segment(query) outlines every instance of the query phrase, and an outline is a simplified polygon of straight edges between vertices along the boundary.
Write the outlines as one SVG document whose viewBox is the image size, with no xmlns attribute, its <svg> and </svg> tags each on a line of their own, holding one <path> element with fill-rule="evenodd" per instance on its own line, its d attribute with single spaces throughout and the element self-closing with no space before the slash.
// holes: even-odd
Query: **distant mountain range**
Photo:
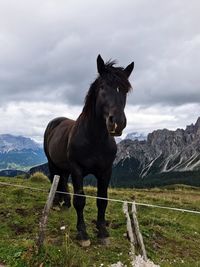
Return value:
<svg viewBox="0 0 200 267">
<path fill-rule="evenodd" d="M 164 185 L 178 183 L 200 186 L 200 116 L 195 124 L 191 124 L 184 129 L 178 129 L 174 131 L 166 129 L 153 131 L 147 135 L 134 132 L 126 136 L 125 139 L 119 142 L 117 155 L 113 165 L 113 173 L 111 183 L 112 186 L 132 187 L 147 187 Z M 0 135 L 0 170 L 5 169 L 8 175 L 8 169 L 28 170 L 31 166 L 40 165 L 30 169 L 29 173 L 33 173 L 36 171 L 41 171 L 47 174 L 48 170 L 47 164 L 41 164 L 47 161 L 43 151 L 39 144 L 29 138 L 21 137 L 23 136 Z M 94 185 L 96 181 L 90 177 L 85 179 L 85 183 Z"/>
<path fill-rule="evenodd" d="M 36 150 L 43 147 L 40 144 L 29 138 L 21 136 L 16 136 L 9 134 L 0 134 L 0 152 L 3 153 L 7 153 L 10 151 L 16 150 L 20 150 L 27 149 Z"/>
<path fill-rule="evenodd" d="M 8 134 L 1 134 L 0 137 L 0 170 L 7 169 L 13 169 L 28 170 L 30 167 L 46 162 L 46 158 L 44 154 L 42 146 L 34 141 L 32 139 L 21 136 L 16 136 Z"/>
</svg>

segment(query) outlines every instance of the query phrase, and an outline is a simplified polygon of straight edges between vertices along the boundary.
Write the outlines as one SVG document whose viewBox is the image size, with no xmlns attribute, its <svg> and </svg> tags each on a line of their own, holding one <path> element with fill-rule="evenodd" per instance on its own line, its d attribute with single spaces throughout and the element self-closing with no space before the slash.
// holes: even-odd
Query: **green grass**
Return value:
<svg viewBox="0 0 200 267">
<path fill-rule="evenodd" d="M 84 211 L 89 234 L 91 239 L 91 246 L 85 249 L 80 247 L 75 239 L 76 233 L 76 215 L 73 208 L 67 209 L 52 209 L 49 216 L 45 242 L 43 249 L 38 254 L 36 244 L 39 222 L 47 196 L 47 192 L 38 192 L 33 190 L 0 185 L 0 263 L 4 263 L 7 266 L 15 266 L 19 267 L 28 266 L 56 267 L 63 266 L 76 267 L 100 266 L 102 263 L 107 266 L 120 260 L 129 267 L 130 265 L 130 258 L 129 254 L 130 246 L 129 241 L 125 238 L 126 228 L 126 222 L 121 203 L 110 202 L 106 213 L 111 237 L 111 245 L 107 247 L 100 245 L 96 237 L 96 233 L 94 221 L 96 218 L 96 204 L 94 199 L 87 199 L 87 204 Z M 161 266 L 189 266 L 194 267 L 200 266 L 200 215 L 160 209 L 137 206 L 138 217 L 146 248 L 148 257 Z M 135 198 L 137 202 L 165 205 L 178 207 L 187 209 L 200 210 L 200 192 L 199 188 L 187 186 L 173 186 L 175 185 L 160 189 L 156 188 L 152 189 L 109 189 L 109 197 L 127 200 L 131 200 Z M 49 182 L 43 177 L 40 182 L 36 177 L 30 180 L 6 178 L 0 178 L 0 182 L 9 182 L 9 183 L 41 188 L 48 190 L 50 186 Z M 96 195 L 96 188 L 88 187 L 84 189 L 87 194 Z M 62 225 L 66 225 L 66 230 L 59 230 Z"/>
</svg>

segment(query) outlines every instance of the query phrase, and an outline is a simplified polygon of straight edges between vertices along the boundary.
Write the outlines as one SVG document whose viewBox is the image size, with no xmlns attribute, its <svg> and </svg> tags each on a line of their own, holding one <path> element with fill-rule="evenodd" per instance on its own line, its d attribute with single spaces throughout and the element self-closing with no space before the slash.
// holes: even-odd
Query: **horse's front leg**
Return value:
<svg viewBox="0 0 200 267">
<path fill-rule="evenodd" d="M 78 231 L 77 235 L 77 239 L 79 242 L 81 246 L 86 247 L 90 245 L 90 242 L 89 237 L 86 230 L 86 226 L 85 224 L 83 211 L 85 206 L 86 200 L 85 196 L 78 196 L 74 195 L 73 200 L 73 204 L 77 214 L 77 231 Z M 73 170 L 71 174 L 72 176 L 72 181 L 74 190 L 74 194 L 79 194 L 84 195 L 83 184 L 83 179 L 81 170 L 77 165 L 73 165 Z"/>
<path fill-rule="evenodd" d="M 97 199 L 97 206 L 98 210 L 97 221 L 97 225 L 98 232 L 97 236 L 100 240 L 102 244 L 108 245 L 110 243 L 109 238 L 109 234 L 106 228 L 106 225 L 105 214 L 108 202 L 107 200 Z M 97 192 L 97 196 L 103 198 L 107 198 L 108 195 L 107 194 L 108 186 L 110 181 L 111 175 L 111 169 L 109 170 L 97 178 L 97 184 L 98 188 Z"/>
</svg>

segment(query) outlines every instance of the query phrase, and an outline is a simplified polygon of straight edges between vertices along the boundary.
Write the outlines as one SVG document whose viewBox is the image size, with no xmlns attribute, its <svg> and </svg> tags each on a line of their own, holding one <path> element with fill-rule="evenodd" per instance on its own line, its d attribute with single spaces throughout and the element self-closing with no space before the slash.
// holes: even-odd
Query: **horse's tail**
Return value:
<svg viewBox="0 0 200 267">
<path fill-rule="evenodd" d="M 48 151 L 48 138 L 51 133 L 51 131 L 55 128 L 64 120 L 66 120 L 66 118 L 64 117 L 59 117 L 57 118 L 56 118 L 50 121 L 48 124 L 44 133 L 44 141 L 43 145 L 44 151 L 46 155 L 48 160 L 50 159 L 50 157 Z"/>
</svg>

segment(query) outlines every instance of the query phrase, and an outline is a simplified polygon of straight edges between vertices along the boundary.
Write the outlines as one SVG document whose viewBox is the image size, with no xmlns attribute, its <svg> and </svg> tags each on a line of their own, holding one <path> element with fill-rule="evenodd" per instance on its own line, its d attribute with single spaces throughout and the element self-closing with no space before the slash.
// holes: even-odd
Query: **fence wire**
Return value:
<svg viewBox="0 0 200 267">
<path fill-rule="evenodd" d="M 136 202 L 134 203 L 138 206 L 142 206 L 156 208 L 171 210 L 175 211 L 191 213 L 200 215 L 200 211 L 179 208 L 166 206 L 152 204 L 146 203 Z M 56 191 L 56 193 L 61 194 L 75 196 L 84 197 L 94 199 L 106 200 L 108 201 L 122 203 L 127 203 L 132 204 L 133 202 L 133 201 L 117 199 L 113 198 L 105 198 L 96 196 L 79 194 L 68 192 Z M 33 190 L 43 192 L 50 192 L 46 189 L 43 189 L 32 187 L 20 185 L 12 184 L 4 182 L 0 182 L 0 185 L 8 186 L 12 186 L 25 189 Z"/>
</svg>

